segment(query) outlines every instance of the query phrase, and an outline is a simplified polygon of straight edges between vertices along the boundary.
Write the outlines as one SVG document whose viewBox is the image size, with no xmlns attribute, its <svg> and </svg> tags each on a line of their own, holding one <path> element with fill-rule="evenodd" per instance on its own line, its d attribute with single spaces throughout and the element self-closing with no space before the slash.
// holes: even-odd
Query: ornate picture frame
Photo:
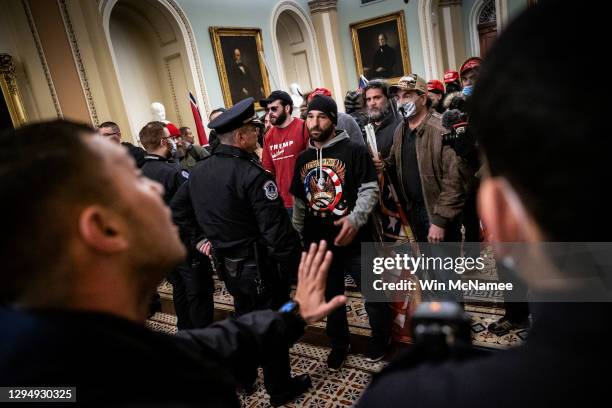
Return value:
<svg viewBox="0 0 612 408">
<path fill-rule="evenodd" d="M 258 101 L 268 95 L 271 91 L 268 73 L 264 58 L 262 34 L 261 29 L 255 28 L 209 27 L 210 34 L 214 52 L 217 69 L 219 75 L 224 102 L 227 109 L 239 101 L 250 96 L 255 98 L 256 109 L 260 109 Z"/>
<path fill-rule="evenodd" d="M 13 128 L 19 127 L 27 122 L 27 117 L 22 98 L 18 88 L 15 71 L 15 65 L 12 56 L 8 54 L 0 54 L 0 84 L 1 94 L 3 98 L 3 102 L 7 109 L 12 123 Z"/>
<path fill-rule="evenodd" d="M 363 74 L 367 79 L 382 78 L 392 82 L 397 80 L 402 76 L 411 72 L 411 68 L 405 23 L 404 10 L 350 24 L 350 29 L 356 69 L 358 78 Z"/>
</svg>

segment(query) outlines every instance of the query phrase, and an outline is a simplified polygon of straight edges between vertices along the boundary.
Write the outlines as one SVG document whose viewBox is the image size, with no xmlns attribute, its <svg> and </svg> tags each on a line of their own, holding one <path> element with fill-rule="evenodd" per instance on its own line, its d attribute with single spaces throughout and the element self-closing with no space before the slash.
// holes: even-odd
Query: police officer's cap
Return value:
<svg viewBox="0 0 612 408">
<path fill-rule="evenodd" d="M 208 124 L 208 127 L 215 130 L 217 134 L 222 134 L 230 132 L 239 128 L 246 124 L 252 122 L 255 118 L 254 98 L 250 97 L 236 103 L 233 107 L 224 112 Z"/>
</svg>

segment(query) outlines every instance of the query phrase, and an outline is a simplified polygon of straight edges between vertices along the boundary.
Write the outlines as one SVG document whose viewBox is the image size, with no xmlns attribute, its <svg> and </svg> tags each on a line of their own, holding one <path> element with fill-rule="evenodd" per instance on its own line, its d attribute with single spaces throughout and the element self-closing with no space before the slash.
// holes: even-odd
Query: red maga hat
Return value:
<svg viewBox="0 0 612 408">
<path fill-rule="evenodd" d="M 434 80 L 429 80 L 427 83 L 427 87 L 428 91 L 438 92 L 442 93 L 446 92 L 443 84 L 440 80 L 432 79 Z"/>
<path fill-rule="evenodd" d="M 480 66 L 482 62 L 482 59 L 478 57 L 471 57 L 464 62 L 460 69 L 460 75 L 462 75 L 467 71 L 475 68 Z"/>
<path fill-rule="evenodd" d="M 171 137 L 179 137 L 181 136 L 180 131 L 174 124 L 169 122 L 169 123 L 165 124 L 168 129 Z"/>
<path fill-rule="evenodd" d="M 451 70 L 449 70 L 444 73 L 444 82 L 448 84 L 449 83 L 460 80 L 459 79 L 459 74 L 457 71 Z"/>
<path fill-rule="evenodd" d="M 312 100 L 315 96 L 321 95 L 329 97 L 332 97 L 332 95 L 330 91 L 326 88 L 324 88 L 320 87 L 315 89 L 309 94 L 308 101 Z"/>
</svg>

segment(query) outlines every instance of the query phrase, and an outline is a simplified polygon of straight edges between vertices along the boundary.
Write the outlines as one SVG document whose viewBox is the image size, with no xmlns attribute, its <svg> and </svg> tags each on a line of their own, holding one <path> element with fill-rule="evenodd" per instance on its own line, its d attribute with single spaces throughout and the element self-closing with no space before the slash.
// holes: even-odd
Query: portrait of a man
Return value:
<svg viewBox="0 0 612 408">
<path fill-rule="evenodd" d="M 266 94 L 270 92 L 267 74 L 262 58 L 261 32 L 257 29 L 239 29 L 211 27 L 211 36 L 215 52 L 215 56 L 220 77 L 225 104 L 228 108 L 239 101 L 248 97 L 252 97 L 256 100 L 264 98 Z"/>
<path fill-rule="evenodd" d="M 410 71 L 406 34 L 403 15 L 403 11 L 351 24 L 351 33 L 357 71 L 357 76 L 364 75 L 367 79 L 380 78 L 389 79 L 398 78 Z"/>
<path fill-rule="evenodd" d="M 374 56 L 370 70 L 370 74 L 380 78 L 388 78 L 393 77 L 395 73 L 394 68 L 396 61 L 396 50 L 387 44 L 387 35 L 384 33 L 380 33 L 377 37 L 378 47 Z"/>
</svg>

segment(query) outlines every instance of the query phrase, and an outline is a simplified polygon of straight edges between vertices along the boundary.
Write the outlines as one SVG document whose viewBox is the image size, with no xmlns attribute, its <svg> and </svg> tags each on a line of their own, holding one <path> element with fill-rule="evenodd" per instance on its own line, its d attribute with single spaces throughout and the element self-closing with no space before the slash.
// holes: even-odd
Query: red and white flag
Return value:
<svg viewBox="0 0 612 408">
<path fill-rule="evenodd" d="M 189 96 L 190 104 L 195 123 L 197 132 L 198 138 L 200 145 L 204 146 L 208 145 L 208 141 L 203 124 L 202 119 L 198 105 L 196 100 L 193 94 L 189 91 Z"/>
</svg>

